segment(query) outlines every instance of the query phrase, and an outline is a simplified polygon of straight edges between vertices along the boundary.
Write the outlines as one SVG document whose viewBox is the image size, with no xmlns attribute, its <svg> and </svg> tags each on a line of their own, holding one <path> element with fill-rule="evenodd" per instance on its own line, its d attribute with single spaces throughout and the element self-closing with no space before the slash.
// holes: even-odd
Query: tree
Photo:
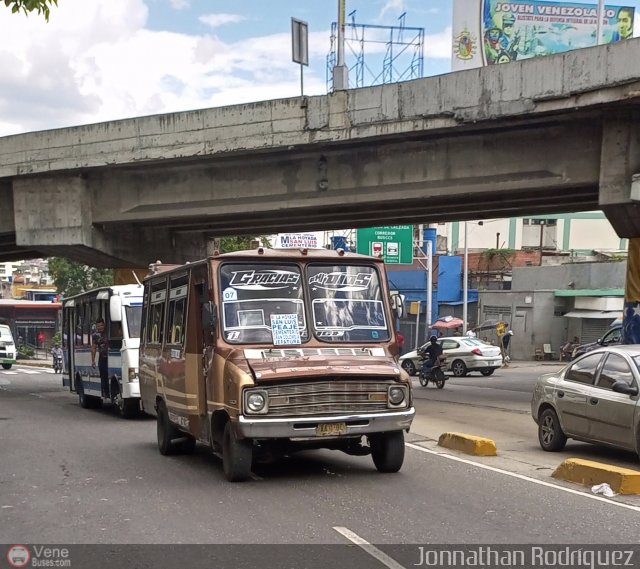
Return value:
<svg viewBox="0 0 640 569">
<path fill-rule="evenodd" d="M 227 253 L 250 249 L 255 249 L 256 245 L 255 243 L 258 242 L 269 244 L 269 239 L 265 236 L 237 236 L 235 237 L 224 237 L 219 239 L 219 249 L 220 253 Z"/>
<path fill-rule="evenodd" d="M 40 14 L 44 15 L 46 21 L 49 20 L 51 6 L 57 6 L 57 0 L 3 0 L 6 7 L 10 7 L 13 14 L 22 11 L 26 14 L 35 10 L 40 16 Z"/>
<path fill-rule="evenodd" d="M 110 269 L 102 269 L 91 267 L 70 261 L 63 258 L 55 257 L 49 259 L 48 264 L 50 273 L 57 289 L 64 297 L 70 296 L 99 287 L 112 285 L 114 281 L 113 271 Z"/>
</svg>

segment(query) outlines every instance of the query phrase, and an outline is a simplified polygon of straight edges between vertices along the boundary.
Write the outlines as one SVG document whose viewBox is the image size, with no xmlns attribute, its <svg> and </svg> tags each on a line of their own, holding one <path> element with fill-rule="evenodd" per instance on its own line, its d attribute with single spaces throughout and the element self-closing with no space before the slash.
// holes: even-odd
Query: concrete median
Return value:
<svg viewBox="0 0 640 569">
<path fill-rule="evenodd" d="M 621 494 L 640 494 L 640 471 L 582 459 L 572 458 L 566 460 L 556 468 L 551 476 L 557 479 L 572 482 L 588 486 L 604 483 L 608 484 L 614 492 Z"/>
<path fill-rule="evenodd" d="M 447 448 L 460 451 L 475 456 L 497 456 L 497 451 L 496 443 L 491 439 L 476 436 L 457 432 L 446 432 L 439 436 L 438 445 Z"/>
</svg>

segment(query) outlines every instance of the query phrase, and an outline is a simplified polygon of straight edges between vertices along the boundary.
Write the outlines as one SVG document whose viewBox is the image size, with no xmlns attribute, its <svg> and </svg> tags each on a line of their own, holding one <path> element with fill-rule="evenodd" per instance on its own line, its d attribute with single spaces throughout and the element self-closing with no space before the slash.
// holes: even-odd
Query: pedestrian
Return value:
<svg viewBox="0 0 640 569">
<path fill-rule="evenodd" d="M 466 334 L 467 337 L 472 338 L 476 338 L 476 333 L 471 329 L 469 329 Z"/>
<path fill-rule="evenodd" d="M 95 328 L 96 330 L 92 337 L 91 353 L 92 367 L 96 368 L 96 354 L 98 357 L 98 368 L 100 376 L 101 384 L 102 397 L 106 399 L 109 398 L 110 392 L 108 378 L 108 340 L 106 332 L 106 327 L 104 319 L 100 318 L 96 320 Z"/>
<path fill-rule="evenodd" d="M 510 360 L 509 349 L 511 338 L 514 334 L 510 328 L 506 333 L 501 340 L 501 352 L 503 364 L 507 368 Z"/>
<path fill-rule="evenodd" d="M 45 335 L 41 330 L 38 335 L 38 342 L 40 347 L 43 348 L 44 348 L 45 340 Z"/>
<path fill-rule="evenodd" d="M 401 332 L 399 330 L 396 335 L 397 337 L 397 343 L 399 355 L 402 355 L 405 339 Z"/>
</svg>

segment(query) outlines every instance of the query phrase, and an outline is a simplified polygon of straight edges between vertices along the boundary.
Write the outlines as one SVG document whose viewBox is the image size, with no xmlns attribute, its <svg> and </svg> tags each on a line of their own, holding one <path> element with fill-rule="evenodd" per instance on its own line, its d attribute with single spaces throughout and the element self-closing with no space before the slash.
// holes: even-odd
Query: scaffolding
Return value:
<svg viewBox="0 0 640 569">
<path fill-rule="evenodd" d="M 350 21 L 345 23 L 345 62 L 349 70 L 349 87 L 356 88 L 421 78 L 424 71 L 424 28 L 405 26 L 406 11 L 400 15 L 398 26 L 389 26 L 362 24 L 355 23 L 355 10 L 349 14 Z M 333 69 L 337 62 L 337 22 L 331 24 L 331 38 L 330 51 L 327 57 L 326 81 L 328 91 L 333 92 Z M 366 46 L 370 47 L 369 55 L 365 58 Z M 379 46 L 384 46 L 383 50 L 379 51 Z"/>
</svg>

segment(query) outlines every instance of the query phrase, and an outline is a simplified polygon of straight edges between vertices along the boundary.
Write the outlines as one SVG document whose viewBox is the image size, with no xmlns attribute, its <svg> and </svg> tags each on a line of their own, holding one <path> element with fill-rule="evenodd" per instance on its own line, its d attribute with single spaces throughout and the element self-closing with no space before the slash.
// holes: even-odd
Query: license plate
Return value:
<svg viewBox="0 0 640 569">
<path fill-rule="evenodd" d="M 326 424 L 319 424 L 316 429 L 316 434 L 319 436 L 334 436 L 343 435 L 347 433 L 347 428 L 345 423 L 330 423 Z"/>
<path fill-rule="evenodd" d="M 500 360 L 495 360 L 490 363 L 490 365 L 500 365 Z"/>
</svg>

